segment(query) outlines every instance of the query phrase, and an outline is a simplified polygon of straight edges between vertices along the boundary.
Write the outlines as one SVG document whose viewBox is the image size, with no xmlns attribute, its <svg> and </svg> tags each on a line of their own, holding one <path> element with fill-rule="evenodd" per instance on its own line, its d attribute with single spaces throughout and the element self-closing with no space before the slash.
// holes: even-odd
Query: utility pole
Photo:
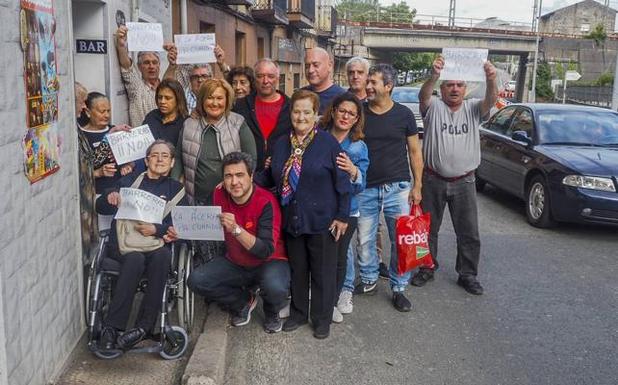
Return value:
<svg viewBox="0 0 618 385">
<path fill-rule="evenodd" d="M 532 79 L 532 85 L 531 90 L 529 94 L 528 100 L 533 103 L 536 102 L 536 84 L 538 61 L 539 52 L 540 36 L 540 27 L 539 23 L 541 15 L 542 0 L 535 0 L 535 5 L 534 9 L 536 13 L 536 23 L 535 27 L 536 37 L 535 52 L 533 68 Z"/>
<path fill-rule="evenodd" d="M 449 13 L 449 19 L 448 23 L 449 27 L 454 27 L 455 23 L 455 14 L 456 4 L 456 0 L 450 0 Z"/>
</svg>

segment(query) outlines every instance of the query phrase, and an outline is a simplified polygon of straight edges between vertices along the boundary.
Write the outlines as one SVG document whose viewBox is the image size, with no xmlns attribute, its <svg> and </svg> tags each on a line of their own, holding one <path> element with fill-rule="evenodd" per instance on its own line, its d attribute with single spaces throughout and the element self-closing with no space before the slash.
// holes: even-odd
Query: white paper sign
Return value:
<svg viewBox="0 0 618 385">
<path fill-rule="evenodd" d="M 114 219 L 129 219 L 142 221 L 148 223 L 152 223 L 161 224 L 166 204 L 165 200 L 155 195 L 140 189 L 128 188 L 120 188 L 120 204 Z"/>
<path fill-rule="evenodd" d="M 218 206 L 178 206 L 173 208 L 172 212 L 172 216 L 174 227 L 181 239 L 196 240 L 203 240 L 224 241 L 224 236 L 223 229 L 220 223 L 219 216 L 221 213 L 221 208 Z"/>
<path fill-rule="evenodd" d="M 132 128 L 129 132 L 121 131 L 106 135 L 109 143 L 117 163 L 120 165 L 136 160 L 145 158 L 147 147 L 155 141 L 148 125 L 145 125 Z"/>
<path fill-rule="evenodd" d="M 177 64 L 190 64 L 209 63 L 216 62 L 216 58 L 214 53 L 214 49 L 216 45 L 214 33 L 207 33 L 205 34 L 193 34 L 175 35 L 175 44 L 178 51 L 177 60 Z"/>
<path fill-rule="evenodd" d="M 163 51 L 164 40 L 163 42 L 162 24 L 158 23 L 126 22 L 126 25 L 128 29 L 127 40 L 129 51 Z"/>
<path fill-rule="evenodd" d="M 444 57 L 445 65 L 440 74 L 440 80 L 452 80 L 473 81 L 484 82 L 486 79 L 483 66 L 487 59 L 488 53 L 488 49 L 474 49 L 452 48 L 443 48 L 442 55 Z"/>
</svg>

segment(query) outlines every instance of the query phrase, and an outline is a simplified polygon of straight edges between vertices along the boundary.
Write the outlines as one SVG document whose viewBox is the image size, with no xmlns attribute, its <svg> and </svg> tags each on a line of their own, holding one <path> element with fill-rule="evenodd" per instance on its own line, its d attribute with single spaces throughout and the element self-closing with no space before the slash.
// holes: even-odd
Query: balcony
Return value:
<svg viewBox="0 0 618 385">
<path fill-rule="evenodd" d="M 269 24 L 282 25 L 288 25 L 289 23 L 288 17 L 286 12 L 287 8 L 287 0 L 256 0 L 251 10 L 252 17 L 257 21 Z"/>
<path fill-rule="evenodd" d="M 315 14 L 316 7 L 315 4 L 315 0 L 289 0 L 288 5 L 288 17 L 290 25 L 300 29 L 310 29 L 314 28 Z"/>
<path fill-rule="evenodd" d="M 318 35 L 326 37 L 331 38 L 335 37 L 337 35 L 336 31 L 337 27 L 337 13 L 336 9 L 332 6 L 321 6 L 318 13 L 317 30 Z"/>
<path fill-rule="evenodd" d="M 252 6 L 257 1 L 253 0 L 223 0 L 223 4 L 224 3 L 227 5 L 239 5 Z"/>
</svg>

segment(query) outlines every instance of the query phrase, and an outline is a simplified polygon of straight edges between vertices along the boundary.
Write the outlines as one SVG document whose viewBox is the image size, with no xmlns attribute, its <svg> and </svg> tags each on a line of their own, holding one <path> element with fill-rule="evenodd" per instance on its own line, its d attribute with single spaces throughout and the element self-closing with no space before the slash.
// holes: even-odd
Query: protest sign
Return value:
<svg viewBox="0 0 618 385">
<path fill-rule="evenodd" d="M 172 216 L 174 227 L 181 239 L 196 240 L 203 240 L 224 241 L 224 236 L 223 229 L 220 223 L 219 216 L 221 213 L 221 208 L 218 206 L 176 206 L 172 211 Z"/>
<path fill-rule="evenodd" d="M 214 49 L 216 45 L 214 33 L 208 33 L 206 34 L 194 34 L 174 35 L 175 43 L 178 52 L 177 57 L 177 64 L 188 64 L 209 63 L 216 62 L 216 58 L 214 53 Z"/>
<path fill-rule="evenodd" d="M 162 223 L 166 202 L 165 200 L 143 190 L 131 188 L 120 188 L 120 204 L 114 219 L 128 219 L 142 221 L 147 223 L 160 224 Z"/>
<path fill-rule="evenodd" d="M 162 25 L 159 23 L 127 22 L 126 25 L 128 29 L 127 40 L 129 51 L 163 51 L 163 40 Z"/>
<path fill-rule="evenodd" d="M 487 59 L 488 49 L 475 49 L 453 48 L 443 48 L 442 54 L 444 58 L 445 65 L 440 74 L 440 80 L 451 80 L 474 81 L 484 82 L 486 78 L 483 66 Z"/>
<path fill-rule="evenodd" d="M 120 165 L 136 160 L 145 158 L 146 150 L 150 144 L 154 142 L 155 140 L 150 130 L 148 125 L 142 125 L 134 128 L 127 132 L 125 131 L 121 131 L 106 135 L 113 153 L 116 163 Z"/>
</svg>

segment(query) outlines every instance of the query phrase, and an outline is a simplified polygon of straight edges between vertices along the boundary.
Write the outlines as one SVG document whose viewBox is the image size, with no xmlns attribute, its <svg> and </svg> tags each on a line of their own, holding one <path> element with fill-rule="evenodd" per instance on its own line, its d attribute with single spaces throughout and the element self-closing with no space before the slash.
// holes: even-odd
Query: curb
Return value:
<svg viewBox="0 0 618 385">
<path fill-rule="evenodd" d="M 184 385 L 216 385 L 223 384 L 224 379 L 227 347 L 227 333 L 229 322 L 229 316 L 214 304 L 213 306 L 208 306 L 207 311 L 206 319 L 202 333 L 198 337 L 192 354 L 185 368 L 181 383 Z"/>
</svg>

